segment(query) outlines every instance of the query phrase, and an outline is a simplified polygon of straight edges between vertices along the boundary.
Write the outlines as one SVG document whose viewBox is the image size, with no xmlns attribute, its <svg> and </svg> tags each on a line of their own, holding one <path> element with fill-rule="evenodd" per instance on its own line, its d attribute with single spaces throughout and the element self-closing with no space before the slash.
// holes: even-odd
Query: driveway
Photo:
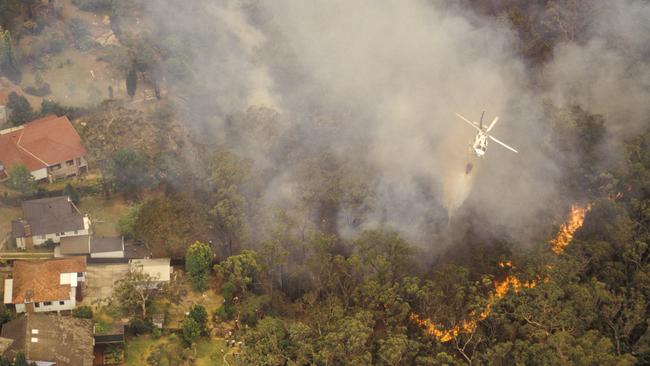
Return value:
<svg viewBox="0 0 650 366">
<path fill-rule="evenodd" d="M 89 264 L 87 267 L 86 277 L 84 293 L 84 298 L 81 304 L 89 305 L 98 300 L 107 298 L 111 296 L 113 290 L 114 282 L 124 277 L 128 271 L 128 264 Z"/>
</svg>

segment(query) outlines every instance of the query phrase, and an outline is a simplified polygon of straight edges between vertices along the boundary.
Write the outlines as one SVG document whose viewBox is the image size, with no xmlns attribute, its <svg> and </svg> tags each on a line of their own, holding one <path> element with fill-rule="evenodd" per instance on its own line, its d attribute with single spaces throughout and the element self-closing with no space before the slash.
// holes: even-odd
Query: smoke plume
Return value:
<svg viewBox="0 0 650 366">
<path fill-rule="evenodd" d="M 416 242 L 430 244 L 442 235 L 451 214 L 464 207 L 482 216 L 493 231 L 523 239 L 532 235 L 540 213 L 549 210 L 557 200 L 557 183 L 564 167 L 550 156 L 546 143 L 551 129 L 542 105 L 548 99 L 559 105 L 575 103 L 607 117 L 607 129 L 616 137 L 647 125 L 649 70 L 647 66 L 650 5 L 639 1 L 623 1 L 599 6 L 590 16 L 585 38 L 560 42 L 540 73 L 533 73 L 518 54 L 519 40 L 508 24 L 447 2 L 382 0 L 374 2 L 341 0 L 319 1 L 280 0 L 259 1 L 194 1 L 147 2 L 145 11 L 157 25 L 163 44 L 182 43 L 180 58 L 191 72 L 191 86 L 178 82 L 178 91 L 186 93 L 190 121 L 210 132 L 210 139 L 254 160 L 257 168 L 270 172 L 262 194 L 267 205 L 299 206 L 300 167 L 287 164 L 297 155 L 325 152 L 346 166 L 351 174 L 363 172 L 370 196 L 353 207 L 339 207 L 336 226 L 342 234 L 354 235 L 358 230 L 385 225 L 395 228 Z M 455 116 L 456 112 L 476 121 L 485 109 L 488 122 L 497 114 L 501 119 L 492 132 L 496 137 L 521 151 L 517 155 L 491 142 L 485 159 L 475 159 L 468 149 L 476 131 Z M 236 140 L 226 142 L 224 130 L 232 127 L 232 116 L 244 114 L 247 123 Z M 466 165 L 471 162 L 475 168 L 466 175 Z"/>
</svg>

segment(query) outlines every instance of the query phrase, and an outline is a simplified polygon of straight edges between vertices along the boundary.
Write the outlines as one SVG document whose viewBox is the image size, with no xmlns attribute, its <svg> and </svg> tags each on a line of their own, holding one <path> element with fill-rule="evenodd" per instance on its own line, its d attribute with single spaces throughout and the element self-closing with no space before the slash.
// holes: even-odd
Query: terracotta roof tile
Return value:
<svg viewBox="0 0 650 366">
<path fill-rule="evenodd" d="M 22 164 L 32 171 L 87 155 L 80 137 L 66 116 L 60 117 L 50 115 L 25 124 L 20 128 L 0 134 L 0 159 L 8 170 L 16 164 Z"/>
<path fill-rule="evenodd" d="M 41 261 L 15 261 L 13 271 L 13 303 L 16 304 L 24 303 L 29 292 L 31 292 L 30 302 L 57 301 L 70 298 L 70 285 L 60 285 L 60 273 L 86 272 L 86 257 L 83 256 L 61 259 L 56 259 Z"/>
</svg>

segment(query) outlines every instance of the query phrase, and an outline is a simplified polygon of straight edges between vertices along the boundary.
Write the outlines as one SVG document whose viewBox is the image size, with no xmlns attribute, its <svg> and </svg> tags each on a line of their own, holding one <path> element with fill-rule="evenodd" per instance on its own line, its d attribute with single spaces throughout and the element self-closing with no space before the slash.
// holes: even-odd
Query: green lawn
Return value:
<svg viewBox="0 0 650 366">
<path fill-rule="evenodd" d="M 130 207 L 122 198 L 114 197 L 110 200 L 106 200 L 101 196 L 86 196 L 81 198 L 79 206 L 80 211 L 85 214 L 89 214 L 93 222 L 93 229 L 95 236 L 118 236 L 119 232 L 117 226 L 119 219 L 129 211 Z"/>
<path fill-rule="evenodd" d="M 132 365 L 132 366 L 141 365 L 146 365 L 146 360 L 153 347 L 159 342 L 164 342 L 165 338 L 155 339 L 147 335 L 135 337 L 126 339 L 125 362 L 125 366 Z"/>
<path fill-rule="evenodd" d="M 222 305 L 224 300 L 222 296 L 216 292 L 214 288 L 209 288 L 203 292 L 197 292 L 192 289 L 186 275 L 182 269 L 174 268 L 174 274 L 186 293 L 181 299 L 180 304 L 174 304 L 165 299 L 156 300 L 153 304 L 153 311 L 155 312 L 167 310 L 167 317 L 165 321 L 165 327 L 175 329 L 180 328 L 180 323 L 192 305 L 199 304 L 205 307 L 209 315 L 210 315 Z M 213 284 L 217 282 L 213 274 L 209 279 L 207 283 Z"/>
<path fill-rule="evenodd" d="M 197 359 L 195 366 L 213 366 L 227 365 L 224 361 L 224 354 L 229 351 L 225 344 L 225 340 L 215 338 L 213 339 L 206 339 L 198 342 L 195 349 Z M 231 361 L 230 357 L 227 361 Z"/>
<path fill-rule="evenodd" d="M 112 85 L 114 89 L 119 90 L 120 86 L 112 77 L 111 66 L 105 62 L 97 61 L 97 51 L 89 52 L 81 52 L 73 48 L 67 48 L 62 52 L 43 59 L 47 69 L 40 72 L 44 81 L 50 84 L 51 92 L 46 98 L 57 100 L 64 105 L 82 107 L 95 104 L 108 97 L 107 86 Z M 23 66 L 22 72 L 23 78 L 21 85 L 24 87 L 34 85 L 35 73 L 32 69 L 32 64 Z"/>
<path fill-rule="evenodd" d="M 224 363 L 224 355 L 229 350 L 225 345 L 225 340 L 217 338 L 211 339 L 203 339 L 198 342 L 194 348 L 194 354 L 196 358 L 196 366 L 236 366 L 231 355 L 227 356 L 228 363 Z M 165 336 L 155 339 L 148 335 L 143 335 L 137 337 L 127 338 L 126 345 L 125 366 L 146 365 L 148 356 L 157 345 L 166 343 L 170 341 L 170 336 Z"/>
<path fill-rule="evenodd" d="M 10 207 L 4 206 L 0 203 L 0 243 L 2 243 L 6 237 L 10 234 L 11 230 L 11 221 L 19 218 L 23 215 L 20 207 Z"/>
</svg>

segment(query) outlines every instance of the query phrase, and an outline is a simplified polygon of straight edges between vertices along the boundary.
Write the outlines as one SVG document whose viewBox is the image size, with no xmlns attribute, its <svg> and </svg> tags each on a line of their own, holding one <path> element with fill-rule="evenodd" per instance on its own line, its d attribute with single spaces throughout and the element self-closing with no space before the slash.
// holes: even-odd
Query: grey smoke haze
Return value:
<svg viewBox="0 0 650 366">
<path fill-rule="evenodd" d="M 579 43 L 562 43 L 556 47 L 553 60 L 545 68 L 544 77 L 549 96 L 557 103 L 576 103 L 595 113 L 602 114 L 608 122 L 608 132 L 617 137 L 625 137 L 635 133 L 647 125 L 650 108 L 650 42 L 650 3 L 643 1 L 612 1 L 608 2 L 596 2 L 593 21 L 587 27 L 587 40 Z"/>
<path fill-rule="evenodd" d="M 147 2 L 147 11 L 169 39 L 193 40 L 186 43 L 187 62 L 194 71 L 192 91 L 203 98 L 191 105 L 193 121 L 208 125 L 215 142 L 226 144 L 220 131 L 228 125 L 229 117 L 253 106 L 265 106 L 249 118 L 274 120 L 268 135 L 239 139 L 231 148 L 255 161 L 257 168 L 274 170 L 263 193 L 267 205 L 299 206 L 296 190 L 300 182 L 296 167 L 280 164 L 287 160 L 285 143 L 299 143 L 305 151 L 324 149 L 352 167 L 364 167 L 373 172 L 372 195 L 364 204 L 362 226 L 351 225 L 354 208 L 341 207 L 338 225 L 342 233 L 352 235 L 359 229 L 389 224 L 417 242 L 430 244 L 447 224 L 447 214 L 465 205 L 483 217 L 495 231 L 517 237 L 533 235 L 538 215 L 558 201 L 556 183 L 563 169 L 549 157 L 544 145 L 551 128 L 542 111 L 545 97 L 557 104 L 578 103 L 591 111 L 605 115 L 611 135 L 620 136 L 622 131 L 634 131 L 648 123 L 648 48 L 650 5 L 639 1 L 621 1 L 599 8 L 589 26 L 589 37 L 585 41 L 561 44 L 554 50 L 554 58 L 545 65 L 540 80 L 530 80 L 529 73 L 516 51 L 518 41 L 506 24 L 482 17 L 448 2 L 382 0 L 373 2 L 341 0 L 315 1 L 284 0 L 246 1 Z M 473 130 L 454 115 L 455 111 L 476 120 L 484 109 L 488 120 L 501 116 L 493 134 L 519 150 L 518 156 L 492 143 L 484 161 L 472 160 L 468 146 L 474 135 Z M 472 175 L 465 176 L 465 164 L 474 161 Z"/>
</svg>

